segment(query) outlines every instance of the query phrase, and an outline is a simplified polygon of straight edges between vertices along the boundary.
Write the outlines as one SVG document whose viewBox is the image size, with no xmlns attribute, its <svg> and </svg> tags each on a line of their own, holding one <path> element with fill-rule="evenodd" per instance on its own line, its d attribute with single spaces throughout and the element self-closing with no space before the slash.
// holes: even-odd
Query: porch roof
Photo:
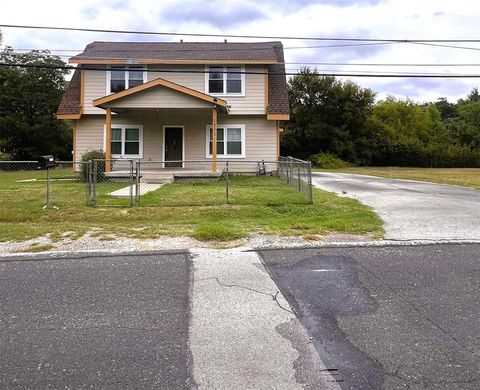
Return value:
<svg viewBox="0 0 480 390">
<path fill-rule="evenodd" d="M 96 107 L 105 108 L 111 106 L 118 106 L 118 100 L 130 97 L 131 98 L 135 97 L 138 94 L 146 93 L 153 90 L 155 88 L 162 87 L 185 95 L 185 97 L 196 99 L 200 102 L 209 103 L 213 106 L 223 107 L 228 112 L 229 107 L 227 101 L 176 83 L 161 78 L 157 78 L 143 84 L 109 95 L 93 100 L 93 105 Z"/>
</svg>

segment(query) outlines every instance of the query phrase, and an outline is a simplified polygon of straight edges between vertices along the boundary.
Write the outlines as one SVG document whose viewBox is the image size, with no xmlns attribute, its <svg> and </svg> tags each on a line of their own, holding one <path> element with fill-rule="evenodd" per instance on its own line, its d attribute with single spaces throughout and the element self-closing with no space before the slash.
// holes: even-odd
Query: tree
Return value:
<svg viewBox="0 0 480 390">
<path fill-rule="evenodd" d="M 311 155 L 321 152 L 330 152 L 345 160 L 357 163 L 368 163 L 370 149 L 365 146 L 371 142 L 368 119 L 374 100 L 375 94 L 369 89 L 365 89 L 352 82 L 342 82 L 331 76 L 320 76 L 317 71 L 305 68 L 298 74 L 291 78 L 288 84 L 291 118 L 282 140 L 282 153 L 307 158 Z"/>
<path fill-rule="evenodd" d="M 467 97 L 467 100 L 471 102 L 476 102 L 480 101 L 480 93 L 478 89 L 478 88 L 474 87 Z"/>
<path fill-rule="evenodd" d="M 0 67 L 0 152 L 7 154 L 13 159 L 27 160 L 35 159 L 44 154 L 52 154 L 61 159 L 71 159 L 71 125 L 62 121 L 58 121 L 54 116 L 65 89 L 65 76 L 69 71 L 55 68 L 66 64 L 58 57 L 53 56 L 47 51 L 34 51 L 20 55 L 15 53 L 7 47 L 0 55 L 0 62 L 14 65 L 10 67 Z M 25 68 L 14 66 L 15 64 L 36 65 L 48 65 L 53 67 L 48 69 L 40 68 Z"/>
<path fill-rule="evenodd" d="M 458 115 L 456 104 L 448 102 L 448 100 L 444 97 L 436 99 L 438 101 L 434 103 L 436 107 L 440 113 L 442 120 L 448 120 L 457 117 Z"/>
</svg>

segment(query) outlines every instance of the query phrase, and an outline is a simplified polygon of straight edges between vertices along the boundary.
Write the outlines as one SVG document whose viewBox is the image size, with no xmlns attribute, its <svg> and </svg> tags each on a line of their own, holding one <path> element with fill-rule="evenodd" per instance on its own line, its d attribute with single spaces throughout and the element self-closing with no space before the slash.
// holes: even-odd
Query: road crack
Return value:
<svg viewBox="0 0 480 390">
<path fill-rule="evenodd" d="M 209 277 L 207 278 L 197 279 L 197 281 L 215 280 L 217 284 L 223 287 L 228 288 L 238 288 L 250 291 L 259 294 L 271 297 L 273 301 L 277 304 L 279 308 L 295 316 L 298 316 L 295 312 L 283 306 L 282 305 L 277 298 L 280 293 L 279 289 L 273 294 L 255 289 L 250 287 L 244 286 L 237 284 L 230 284 L 222 283 L 218 277 Z"/>
</svg>

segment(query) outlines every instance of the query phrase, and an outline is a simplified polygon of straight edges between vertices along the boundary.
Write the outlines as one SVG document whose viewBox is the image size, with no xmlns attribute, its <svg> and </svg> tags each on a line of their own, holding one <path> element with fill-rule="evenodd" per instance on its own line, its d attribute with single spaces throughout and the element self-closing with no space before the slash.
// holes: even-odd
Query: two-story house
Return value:
<svg viewBox="0 0 480 390">
<path fill-rule="evenodd" d="M 73 159 L 77 162 L 88 149 L 103 149 L 107 159 L 138 159 L 144 161 L 211 161 L 214 170 L 216 160 L 234 159 L 275 161 L 279 155 L 280 123 L 289 119 L 289 111 L 282 42 L 241 43 L 213 42 L 190 43 L 182 42 L 94 42 L 87 45 L 82 53 L 71 58 L 69 62 L 78 66 L 68 86 L 58 109 L 57 118 L 74 120 Z"/>
</svg>

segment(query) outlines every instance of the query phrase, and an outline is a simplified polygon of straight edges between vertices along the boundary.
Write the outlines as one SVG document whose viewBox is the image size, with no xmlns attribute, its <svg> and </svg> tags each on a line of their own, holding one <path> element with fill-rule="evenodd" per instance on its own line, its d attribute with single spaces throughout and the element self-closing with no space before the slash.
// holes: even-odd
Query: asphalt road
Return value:
<svg viewBox="0 0 480 390">
<path fill-rule="evenodd" d="M 473 244 L 441 245 L 426 246 L 362 247 L 291 250 L 273 250 L 260 252 L 267 269 L 307 330 L 320 357 L 343 389 L 476 389 L 480 388 L 480 246 Z"/>
<path fill-rule="evenodd" d="M 333 173 L 313 173 L 313 184 L 319 188 L 337 193 L 341 196 L 352 197 L 373 208 L 385 222 L 385 238 L 395 240 L 480 240 L 480 191 L 457 186 L 402 180 L 394 180 L 360 175 Z"/>
<path fill-rule="evenodd" d="M 142 254 L 120 256 L 81 256 L 46 258 L 0 259 L 0 388 L 44 389 L 49 388 L 131 388 L 182 389 L 192 384 L 189 366 L 188 337 L 189 311 L 190 261 L 186 253 Z"/>
</svg>

